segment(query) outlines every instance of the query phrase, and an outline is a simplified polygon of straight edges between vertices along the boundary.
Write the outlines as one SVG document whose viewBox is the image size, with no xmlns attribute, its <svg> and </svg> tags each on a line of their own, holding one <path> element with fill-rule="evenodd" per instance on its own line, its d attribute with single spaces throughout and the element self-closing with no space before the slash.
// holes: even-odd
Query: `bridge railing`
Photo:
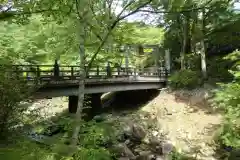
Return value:
<svg viewBox="0 0 240 160">
<path fill-rule="evenodd" d="M 80 74 L 80 70 L 79 66 L 59 66 L 57 70 L 57 72 L 53 65 L 10 65 L 12 66 L 7 66 L 10 70 L 14 72 L 19 76 L 26 78 L 28 80 L 35 80 L 37 79 L 41 81 L 46 81 L 54 79 L 63 80 L 74 80 L 78 79 Z M 152 77 L 156 77 L 165 78 L 169 75 L 168 74 L 167 70 L 163 67 L 157 68 L 145 68 L 143 69 L 139 68 L 135 68 L 109 67 L 110 66 L 104 67 L 94 66 L 86 73 L 86 77 L 90 79 L 99 79 L 110 78 L 127 77 L 131 76 Z"/>
</svg>

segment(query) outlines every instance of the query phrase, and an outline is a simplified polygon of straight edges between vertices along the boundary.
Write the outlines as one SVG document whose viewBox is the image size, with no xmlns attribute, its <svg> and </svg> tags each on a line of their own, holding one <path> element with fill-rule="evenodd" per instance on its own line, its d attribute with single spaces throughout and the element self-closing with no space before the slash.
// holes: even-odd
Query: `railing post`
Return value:
<svg viewBox="0 0 240 160">
<path fill-rule="evenodd" d="M 17 79 L 21 78 L 19 76 L 19 68 L 20 67 L 16 66 L 16 75 Z"/>
<path fill-rule="evenodd" d="M 99 66 L 97 66 L 97 76 L 99 76 Z"/>
<path fill-rule="evenodd" d="M 87 66 L 84 66 L 85 74 L 86 74 L 86 78 L 90 77 L 89 76 L 89 72 L 88 74 L 89 69 L 87 72 Z"/>
<path fill-rule="evenodd" d="M 117 71 L 118 77 L 120 74 L 120 70 L 121 70 L 120 66 L 117 67 Z"/>
<path fill-rule="evenodd" d="M 111 67 L 109 62 L 108 61 L 106 69 L 107 75 L 107 77 L 111 77 Z"/>
<path fill-rule="evenodd" d="M 39 66 L 37 66 L 37 78 L 40 78 L 41 75 Z"/>
<path fill-rule="evenodd" d="M 53 67 L 54 67 L 54 76 L 56 79 L 59 78 L 60 74 L 60 70 L 59 65 L 56 59 Z"/>
<path fill-rule="evenodd" d="M 171 69 L 171 63 L 170 54 L 169 50 L 166 50 L 165 53 L 165 68 L 166 68 L 168 72 L 166 73 L 170 73 Z"/>
<path fill-rule="evenodd" d="M 125 70 L 125 71 L 128 77 L 129 74 L 128 73 L 128 66 Z"/>
<path fill-rule="evenodd" d="M 41 81 L 40 77 L 41 75 L 40 71 L 40 67 L 38 65 L 37 68 L 36 72 L 38 73 L 36 73 L 37 77 L 37 83 Z"/>
<path fill-rule="evenodd" d="M 136 72 L 136 68 L 134 68 L 134 76 L 136 77 L 137 76 Z"/>
<path fill-rule="evenodd" d="M 29 72 L 27 70 L 26 75 L 26 80 L 29 80 Z"/>
<path fill-rule="evenodd" d="M 72 65 L 71 68 L 71 79 L 74 79 L 74 69 Z"/>
</svg>

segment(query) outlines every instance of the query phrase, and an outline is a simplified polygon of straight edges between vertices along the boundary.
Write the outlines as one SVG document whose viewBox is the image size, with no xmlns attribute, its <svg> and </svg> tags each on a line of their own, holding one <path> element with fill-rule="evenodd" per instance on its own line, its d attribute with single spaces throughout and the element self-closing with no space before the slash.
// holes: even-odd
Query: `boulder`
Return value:
<svg viewBox="0 0 240 160">
<path fill-rule="evenodd" d="M 173 145 L 171 143 L 167 142 L 163 142 L 161 146 L 162 150 L 162 154 L 166 155 L 170 153 L 173 149 Z"/>
<path fill-rule="evenodd" d="M 43 135 L 52 136 L 56 134 L 60 133 L 64 131 L 64 126 L 60 125 L 50 125 L 52 126 L 48 126 L 44 132 Z"/>
<path fill-rule="evenodd" d="M 149 151 L 144 151 L 140 152 L 140 154 L 141 155 L 137 156 L 136 160 L 151 160 L 155 159 L 155 156 Z"/>
<path fill-rule="evenodd" d="M 93 117 L 93 121 L 94 120 L 99 123 L 100 122 L 101 122 L 105 121 L 106 117 L 103 115 L 97 115 Z"/>
<path fill-rule="evenodd" d="M 130 124 L 125 126 L 124 126 L 123 130 L 124 138 L 127 139 L 131 139 L 133 141 L 141 141 L 145 138 L 146 134 L 146 133 L 143 128 L 143 127 L 137 124 L 128 123 Z"/>
<path fill-rule="evenodd" d="M 126 157 L 122 157 L 118 158 L 118 160 L 130 160 L 130 158 Z"/>
<path fill-rule="evenodd" d="M 119 144 L 115 146 L 114 145 L 114 149 L 117 153 L 117 155 L 121 155 L 121 156 L 130 158 L 130 159 L 135 157 L 135 156 L 131 150 L 129 149 L 125 143 L 121 143 Z"/>
<path fill-rule="evenodd" d="M 150 138 L 149 139 L 149 145 L 151 148 L 155 148 L 157 146 L 161 145 L 161 141 L 156 137 L 152 137 Z"/>
<path fill-rule="evenodd" d="M 132 129 L 132 134 L 133 138 L 137 140 L 137 141 L 141 141 L 145 138 L 146 134 L 145 129 L 144 131 L 143 127 L 139 126 L 141 125 L 133 124 Z"/>
<path fill-rule="evenodd" d="M 125 139 L 131 138 L 132 136 L 133 129 L 132 125 L 127 125 L 123 127 L 123 134 Z"/>
<path fill-rule="evenodd" d="M 157 160 L 168 160 L 164 157 L 162 156 L 158 156 L 154 159 Z"/>
</svg>

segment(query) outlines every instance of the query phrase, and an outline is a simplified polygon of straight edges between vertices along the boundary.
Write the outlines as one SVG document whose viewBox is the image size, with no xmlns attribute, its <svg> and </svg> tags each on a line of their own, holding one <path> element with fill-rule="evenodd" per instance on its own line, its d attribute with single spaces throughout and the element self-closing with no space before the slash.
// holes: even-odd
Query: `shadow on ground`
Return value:
<svg viewBox="0 0 240 160">
<path fill-rule="evenodd" d="M 151 101 L 159 95 L 160 91 L 161 90 L 140 90 L 136 91 L 128 91 L 118 92 L 114 94 L 114 100 L 111 104 L 111 105 L 103 109 L 103 112 L 121 112 L 128 111 L 133 112 L 138 110 L 149 102 Z"/>
<path fill-rule="evenodd" d="M 216 148 L 215 153 L 215 157 L 220 160 L 226 159 L 229 160 L 239 160 L 240 158 L 240 149 L 234 149 L 234 148 L 221 145 L 220 145 Z"/>
</svg>

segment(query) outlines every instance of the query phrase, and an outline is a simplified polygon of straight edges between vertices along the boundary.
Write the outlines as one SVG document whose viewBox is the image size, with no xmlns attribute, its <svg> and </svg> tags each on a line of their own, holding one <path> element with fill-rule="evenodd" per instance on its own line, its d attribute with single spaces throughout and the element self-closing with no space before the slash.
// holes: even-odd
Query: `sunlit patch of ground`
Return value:
<svg viewBox="0 0 240 160">
<path fill-rule="evenodd" d="M 67 97 L 56 97 L 58 98 L 45 99 L 37 100 L 32 103 L 31 102 L 27 111 L 27 113 L 32 113 L 28 115 L 34 115 L 33 119 L 37 120 L 35 121 L 42 120 L 55 116 L 57 114 L 61 113 L 66 110 L 68 109 L 68 101 Z"/>
<path fill-rule="evenodd" d="M 159 128 L 159 132 L 164 132 L 170 141 L 175 144 L 177 148 L 179 148 L 180 152 L 188 153 L 188 154 L 193 155 L 198 159 L 208 160 L 214 159 L 213 135 L 220 125 L 222 120 L 222 116 L 218 113 L 209 112 L 210 108 L 206 102 L 206 97 L 207 91 L 203 90 L 197 90 L 192 92 L 188 91 L 169 92 L 165 91 L 161 92 L 158 97 L 157 97 L 141 109 L 144 111 L 149 112 L 152 119 L 157 119 L 157 124 Z M 181 97 L 184 95 L 185 98 Z"/>
</svg>

